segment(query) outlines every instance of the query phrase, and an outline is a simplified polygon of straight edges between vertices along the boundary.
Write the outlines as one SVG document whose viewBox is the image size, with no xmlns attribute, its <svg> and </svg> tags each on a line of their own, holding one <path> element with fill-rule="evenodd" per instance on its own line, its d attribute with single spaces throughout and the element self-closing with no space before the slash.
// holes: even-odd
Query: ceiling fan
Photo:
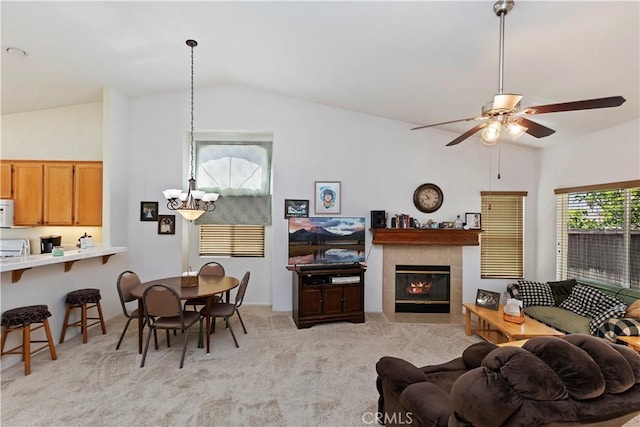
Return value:
<svg viewBox="0 0 640 427">
<path fill-rule="evenodd" d="M 616 96 L 528 107 L 521 109 L 520 104 L 523 95 L 503 93 L 504 51 L 504 25 L 505 17 L 514 6 L 514 0 L 499 0 L 493 5 L 493 10 L 500 19 L 499 85 L 499 91 L 492 101 L 482 106 L 482 116 L 459 119 L 411 128 L 415 130 L 459 122 L 474 121 L 483 121 L 447 144 L 448 147 L 458 144 L 478 132 L 482 130 L 482 141 L 488 145 L 496 144 L 502 128 L 506 129 L 512 137 L 516 138 L 524 133 L 540 138 L 554 134 L 554 130 L 526 118 L 532 115 L 559 112 L 591 109 L 615 107 L 622 105 L 626 100 L 621 96 Z"/>
</svg>

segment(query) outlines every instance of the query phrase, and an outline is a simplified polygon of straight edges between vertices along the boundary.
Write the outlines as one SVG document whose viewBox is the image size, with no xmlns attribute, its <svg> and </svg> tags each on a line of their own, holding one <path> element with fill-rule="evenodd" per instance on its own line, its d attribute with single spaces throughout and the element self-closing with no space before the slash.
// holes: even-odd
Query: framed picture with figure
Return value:
<svg viewBox="0 0 640 427">
<path fill-rule="evenodd" d="M 479 213 L 466 213 L 465 216 L 465 220 L 466 224 L 469 229 L 481 229 L 481 214 Z"/>
<path fill-rule="evenodd" d="M 140 221 L 158 221 L 158 202 L 146 201 L 142 201 L 140 211 Z"/>
<path fill-rule="evenodd" d="M 175 215 L 158 215 L 158 234 L 167 234 L 171 235 L 175 234 Z"/>
<path fill-rule="evenodd" d="M 500 299 L 500 293 L 481 289 L 478 289 L 477 294 L 476 301 L 476 305 L 482 307 L 488 308 L 494 310 L 498 310 Z"/>
<path fill-rule="evenodd" d="M 317 181 L 314 183 L 315 207 L 315 214 L 341 214 L 341 181 Z"/>
</svg>

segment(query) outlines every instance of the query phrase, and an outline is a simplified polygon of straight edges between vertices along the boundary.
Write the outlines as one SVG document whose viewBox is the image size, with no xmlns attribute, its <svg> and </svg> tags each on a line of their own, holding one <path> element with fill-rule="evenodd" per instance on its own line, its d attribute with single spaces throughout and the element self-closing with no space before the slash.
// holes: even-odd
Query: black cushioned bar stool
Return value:
<svg viewBox="0 0 640 427">
<path fill-rule="evenodd" d="M 88 288 L 73 291 L 68 293 L 65 300 L 66 308 L 64 322 L 59 343 L 63 343 L 65 338 L 66 331 L 69 326 L 75 326 L 80 327 L 83 335 L 83 343 L 87 343 L 88 337 L 87 331 L 88 327 L 101 323 L 102 334 L 106 334 L 106 328 L 101 308 L 100 301 L 101 297 L 99 289 Z M 73 323 L 69 323 L 69 319 L 70 313 L 73 308 L 81 308 L 81 319 Z M 88 317 L 88 310 L 92 308 L 96 308 L 98 312 L 99 317 Z M 88 320 L 96 320 L 95 322 L 88 324 Z"/>
<path fill-rule="evenodd" d="M 50 351 L 51 359 L 56 360 L 57 356 L 52 338 L 48 320 L 47 318 L 51 316 L 47 305 L 34 305 L 30 306 L 21 307 L 5 311 L 2 315 L 0 323 L 2 327 L 1 350 L 1 355 L 10 354 L 21 354 L 25 369 L 25 375 L 31 374 L 31 355 L 48 347 Z M 6 351 L 4 349 L 8 333 L 13 331 L 22 331 L 22 344 Z M 44 327 L 47 340 L 33 340 L 31 337 L 31 332 Z M 35 349 L 31 350 L 31 343 L 48 343 Z M 33 324 L 39 324 L 39 326 L 32 327 Z"/>
</svg>

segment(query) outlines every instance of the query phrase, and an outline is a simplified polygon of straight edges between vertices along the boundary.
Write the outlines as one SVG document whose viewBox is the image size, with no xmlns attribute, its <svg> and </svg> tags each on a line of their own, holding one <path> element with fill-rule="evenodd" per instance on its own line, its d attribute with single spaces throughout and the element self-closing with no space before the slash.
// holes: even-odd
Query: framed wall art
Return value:
<svg viewBox="0 0 640 427">
<path fill-rule="evenodd" d="M 466 213 L 465 216 L 465 220 L 466 224 L 469 229 L 481 229 L 481 214 L 479 213 Z"/>
<path fill-rule="evenodd" d="M 285 199 L 284 208 L 284 219 L 295 218 L 308 217 L 309 213 L 309 200 L 305 200 Z"/>
<path fill-rule="evenodd" d="M 140 211 L 140 221 L 158 221 L 158 202 L 142 201 Z"/>
<path fill-rule="evenodd" d="M 175 215 L 158 215 L 158 234 L 167 234 L 171 235 L 175 234 Z"/>
<path fill-rule="evenodd" d="M 341 214 L 341 181 L 315 181 L 314 185 L 315 203 L 315 214 Z"/>
<path fill-rule="evenodd" d="M 476 305 L 482 307 L 488 308 L 494 310 L 498 310 L 500 299 L 500 293 L 481 289 L 478 289 L 476 299 Z"/>
</svg>

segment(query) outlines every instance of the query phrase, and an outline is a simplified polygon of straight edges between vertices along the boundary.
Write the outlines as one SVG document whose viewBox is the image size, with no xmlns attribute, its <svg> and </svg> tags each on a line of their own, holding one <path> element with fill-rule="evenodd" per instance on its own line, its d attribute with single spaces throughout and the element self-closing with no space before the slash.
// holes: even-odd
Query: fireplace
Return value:
<svg viewBox="0 0 640 427">
<path fill-rule="evenodd" d="M 396 265 L 395 272 L 395 312 L 412 313 L 450 313 L 450 267 L 442 265 Z"/>
</svg>

